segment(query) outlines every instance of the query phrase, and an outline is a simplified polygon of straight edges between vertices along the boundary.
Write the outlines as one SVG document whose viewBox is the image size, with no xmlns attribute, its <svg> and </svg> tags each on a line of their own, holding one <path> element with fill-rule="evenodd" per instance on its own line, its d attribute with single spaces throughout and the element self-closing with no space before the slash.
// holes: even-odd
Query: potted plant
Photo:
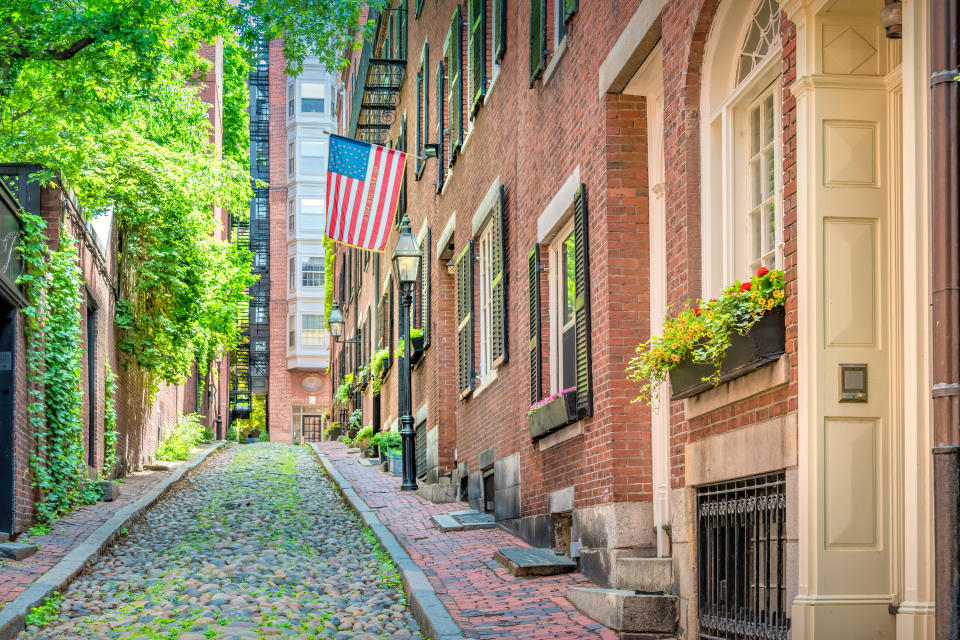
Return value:
<svg viewBox="0 0 960 640">
<path fill-rule="evenodd" d="M 410 330 L 411 354 L 410 358 L 411 364 L 415 364 L 419 362 L 423 355 L 424 351 L 424 339 L 423 330 L 419 328 L 415 328 Z"/>
<path fill-rule="evenodd" d="M 351 439 L 355 438 L 362 428 L 362 410 L 358 407 L 349 416 L 347 428 L 347 434 Z"/>
<path fill-rule="evenodd" d="M 367 453 L 367 457 L 372 458 L 380 458 L 382 463 L 384 456 L 380 447 L 381 433 L 379 432 L 372 435 L 369 440 Z"/>
<path fill-rule="evenodd" d="M 355 446 L 359 447 L 364 457 L 373 457 L 369 455 L 370 442 L 373 435 L 373 430 L 371 426 L 366 426 L 360 429 L 354 441 Z"/>
<path fill-rule="evenodd" d="M 652 403 L 661 382 L 670 376 L 673 400 L 690 397 L 777 360 L 785 351 L 784 275 L 782 270 L 771 270 L 761 267 L 749 282 L 737 282 L 726 288 L 721 296 L 708 301 L 698 300 L 693 306 L 688 302 L 678 315 L 666 319 L 662 333 L 639 345 L 627 368 L 627 377 L 640 384 L 640 395 L 634 400 Z"/>
<path fill-rule="evenodd" d="M 389 469 L 392 475 L 402 475 L 401 437 L 398 432 L 388 431 L 380 434 L 379 445 L 382 461 L 389 461 Z"/>
<path fill-rule="evenodd" d="M 371 390 L 372 396 L 376 397 L 380 396 L 382 385 L 382 381 L 386 371 L 385 364 L 389 357 L 389 349 L 384 348 L 375 352 L 369 364 L 369 368 L 371 381 Z"/>
<path fill-rule="evenodd" d="M 579 418 L 576 405 L 577 397 L 576 387 L 570 387 L 547 397 L 530 406 L 527 415 L 528 428 L 532 439 L 536 439 L 574 422 Z"/>
<path fill-rule="evenodd" d="M 324 440 L 335 440 L 341 435 L 340 422 L 333 422 L 328 425 L 324 431 Z"/>
</svg>

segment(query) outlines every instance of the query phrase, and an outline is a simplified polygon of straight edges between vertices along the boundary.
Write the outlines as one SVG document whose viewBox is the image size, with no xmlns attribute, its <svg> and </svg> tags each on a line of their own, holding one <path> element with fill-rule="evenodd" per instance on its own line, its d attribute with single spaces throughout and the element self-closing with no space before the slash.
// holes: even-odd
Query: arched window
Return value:
<svg viewBox="0 0 960 640">
<path fill-rule="evenodd" d="M 713 296 L 735 279 L 746 280 L 759 266 L 782 267 L 783 242 L 780 7 L 776 0 L 757 0 L 750 2 L 727 1 L 721 4 L 708 37 L 702 80 L 701 113 L 703 154 L 703 294 Z M 729 43 L 741 43 L 734 51 Z"/>
</svg>

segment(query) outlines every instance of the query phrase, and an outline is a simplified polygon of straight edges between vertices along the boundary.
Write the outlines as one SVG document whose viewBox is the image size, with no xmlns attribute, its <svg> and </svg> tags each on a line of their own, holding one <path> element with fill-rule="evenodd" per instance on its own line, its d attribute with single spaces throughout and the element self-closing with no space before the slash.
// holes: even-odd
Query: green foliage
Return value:
<svg viewBox="0 0 960 640">
<path fill-rule="evenodd" d="M 104 453 L 103 474 L 108 475 L 112 472 L 117 460 L 117 436 L 116 425 L 117 417 L 114 396 L 116 389 L 116 376 L 108 364 L 105 364 L 105 386 L 104 443 Z"/>
<path fill-rule="evenodd" d="M 368 439 L 373 437 L 373 427 L 368 425 L 359 430 L 357 437 L 358 440 Z"/>
<path fill-rule="evenodd" d="M 325 427 L 323 435 L 328 436 L 332 431 L 340 428 L 340 422 L 332 422 Z"/>
<path fill-rule="evenodd" d="M 362 410 L 358 408 L 353 411 L 350 415 L 348 421 L 348 428 L 352 431 L 358 432 L 362 427 Z"/>
<path fill-rule="evenodd" d="M 332 303 L 334 296 L 334 275 L 336 252 L 336 248 L 332 239 L 325 235 L 323 239 L 324 259 L 324 315 L 327 327 L 329 330 L 329 319 L 332 308 Z"/>
<path fill-rule="evenodd" d="M 213 430 L 209 427 L 203 426 L 201 433 L 203 442 L 209 442 L 213 440 L 214 434 Z"/>
<path fill-rule="evenodd" d="M 380 396 L 382 387 L 382 377 L 385 363 L 389 358 L 390 353 L 388 348 L 382 348 L 374 353 L 369 366 L 371 378 L 371 390 L 374 397 Z"/>
<path fill-rule="evenodd" d="M 45 627 L 52 622 L 58 619 L 60 614 L 60 607 L 62 600 L 62 596 L 59 592 L 55 592 L 46 598 L 42 604 L 31 609 L 24 618 L 24 626 L 30 626 Z"/>
<path fill-rule="evenodd" d="M 50 529 L 49 525 L 45 523 L 36 523 L 30 527 L 28 531 L 28 535 L 30 538 L 41 537 L 46 535 L 49 533 Z"/>
<path fill-rule="evenodd" d="M 226 433 L 226 440 L 239 443 L 241 435 L 236 422 L 232 422 L 229 426 Z"/>
<path fill-rule="evenodd" d="M 232 160 L 242 167 L 244 172 L 249 172 L 249 146 L 250 142 L 249 131 L 249 92 L 247 83 L 250 67 L 248 52 L 233 37 L 225 36 L 223 46 L 223 123 L 222 148 L 224 158 Z"/>
<path fill-rule="evenodd" d="M 252 395 L 250 419 L 239 419 L 234 422 L 238 431 L 237 436 L 237 442 L 243 442 L 249 434 L 255 431 L 262 435 L 266 430 L 266 395 Z"/>
<path fill-rule="evenodd" d="M 730 344 L 733 331 L 743 335 L 768 311 L 783 306 L 785 301 L 784 274 L 782 270 L 768 270 L 762 267 L 750 281 L 743 283 L 738 281 L 726 288 L 720 297 L 708 301 L 698 300 L 693 306 L 688 302 L 676 317 L 666 317 L 661 335 L 652 337 L 636 348 L 637 355 L 628 363 L 627 378 L 640 383 L 640 394 L 634 401 L 652 403 L 659 387 L 672 369 L 685 360 L 709 364 L 714 367 L 714 372 L 703 380 L 719 383 L 720 366 Z"/>
<path fill-rule="evenodd" d="M 402 338 L 398 341 L 398 345 L 394 353 L 394 357 L 398 359 L 403 357 L 405 346 L 405 340 Z M 412 328 L 409 333 L 411 339 L 414 338 L 423 338 L 423 330 L 420 328 Z"/>
<path fill-rule="evenodd" d="M 400 455 L 401 451 L 401 444 L 402 440 L 399 433 L 392 431 L 388 431 L 380 434 L 379 443 L 381 450 L 385 450 L 388 455 Z"/>
<path fill-rule="evenodd" d="M 262 429 L 259 434 L 258 441 L 261 442 L 269 442 L 270 440 L 269 434 L 267 430 L 266 429 Z"/>
<path fill-rule="evenodd" d="M 346 374 L 336 392 L 334 398 L 335 401 L 341 404 L 347 404 L 349 401 L 349 397 L 352 392 L 354 377 L 352 372 Z"/>
<path fill-rule="evenodd" d="M 156 459 L 169 461 L 180 460 L 186 460 L 189 456 L 192 448 L 203 442 L 205 437 L 204 428 L 200 420 L 200 415 L 194 414 L 180 415 L 174 426 L 160 442 L 157 449 Z"/>
</svg>

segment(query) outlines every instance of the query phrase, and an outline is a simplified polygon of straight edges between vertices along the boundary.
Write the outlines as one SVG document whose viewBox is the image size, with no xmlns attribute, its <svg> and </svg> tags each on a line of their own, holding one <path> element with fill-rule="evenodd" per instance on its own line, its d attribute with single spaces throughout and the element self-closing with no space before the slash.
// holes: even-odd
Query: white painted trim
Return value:
<svg viewBox="0 0 960 640">
<path fill-rule="evenodd" d="M 572 207 L 574 196 L 581 183 L 580 172 L 580 166 L 578 165 L 557 192 L 551 201 L 537 219 L 537 243 L 549 242 L 565 220 L 565 216 Z"/>
<path fill-rule="evenodd" d="M 608 53 L 598 69 L 598 87 L 600 97 L 611 90 L 620 74 L 626 69 L 637 51 L 642 49 L 643 43 L 658 20 L 667 3 L 666 0 L 644 0 L 634 13 L 621 34 Z M 638 68 L 643 61 L 636 61 Z"/>
<path fill-rule="evenodd" d="M 456 211 L 453 211 L 438 238 L 436 246 L 436 256 L 440 257 L 443 253 L 443 250 L 453 237 L 456 225 Z"/>
<path fill-rule="evenodd" d="M 554 74 L 560 62 L 564 56 L 568 47 L 567 43 L 570 34 L 566 34 L 557 46 L 549 63 L 543 75 L 543 87 L 547 86 L 551 78 Z"/>
<path fill-rule="evenodd" d="M 472 234 L 475 238 L 492 213 L 497 201 L 501 184 L 499 175 L 497 176 L 489 188 L 486 194 L 474 214 L 472 220 Z"/>
<path fill-rule="evenodd" d="M 496 381 L 498 377 L 498 367 L 492 367 L 484 378 L 480 382 L 479 386 L 473 390 L 472 395 L 475 398 L 492 385 L 492 383 Z"/>
</svg>

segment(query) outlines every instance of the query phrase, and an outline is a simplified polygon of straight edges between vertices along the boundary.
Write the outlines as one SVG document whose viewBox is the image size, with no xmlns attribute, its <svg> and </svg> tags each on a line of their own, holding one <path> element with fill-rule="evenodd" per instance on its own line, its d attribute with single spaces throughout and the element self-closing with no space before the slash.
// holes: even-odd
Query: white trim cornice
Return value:
<svg viewBox="0 0 960 640">
<path fill-rule="evenodd" d="M 886 91 L 885 80 L 883 76 L 860 76 L 816 74 L 798 77 L 788 88 L 795 97 L 799 97 L 815 89 L 839 89 L 855 91 Z"/>
</svg>

